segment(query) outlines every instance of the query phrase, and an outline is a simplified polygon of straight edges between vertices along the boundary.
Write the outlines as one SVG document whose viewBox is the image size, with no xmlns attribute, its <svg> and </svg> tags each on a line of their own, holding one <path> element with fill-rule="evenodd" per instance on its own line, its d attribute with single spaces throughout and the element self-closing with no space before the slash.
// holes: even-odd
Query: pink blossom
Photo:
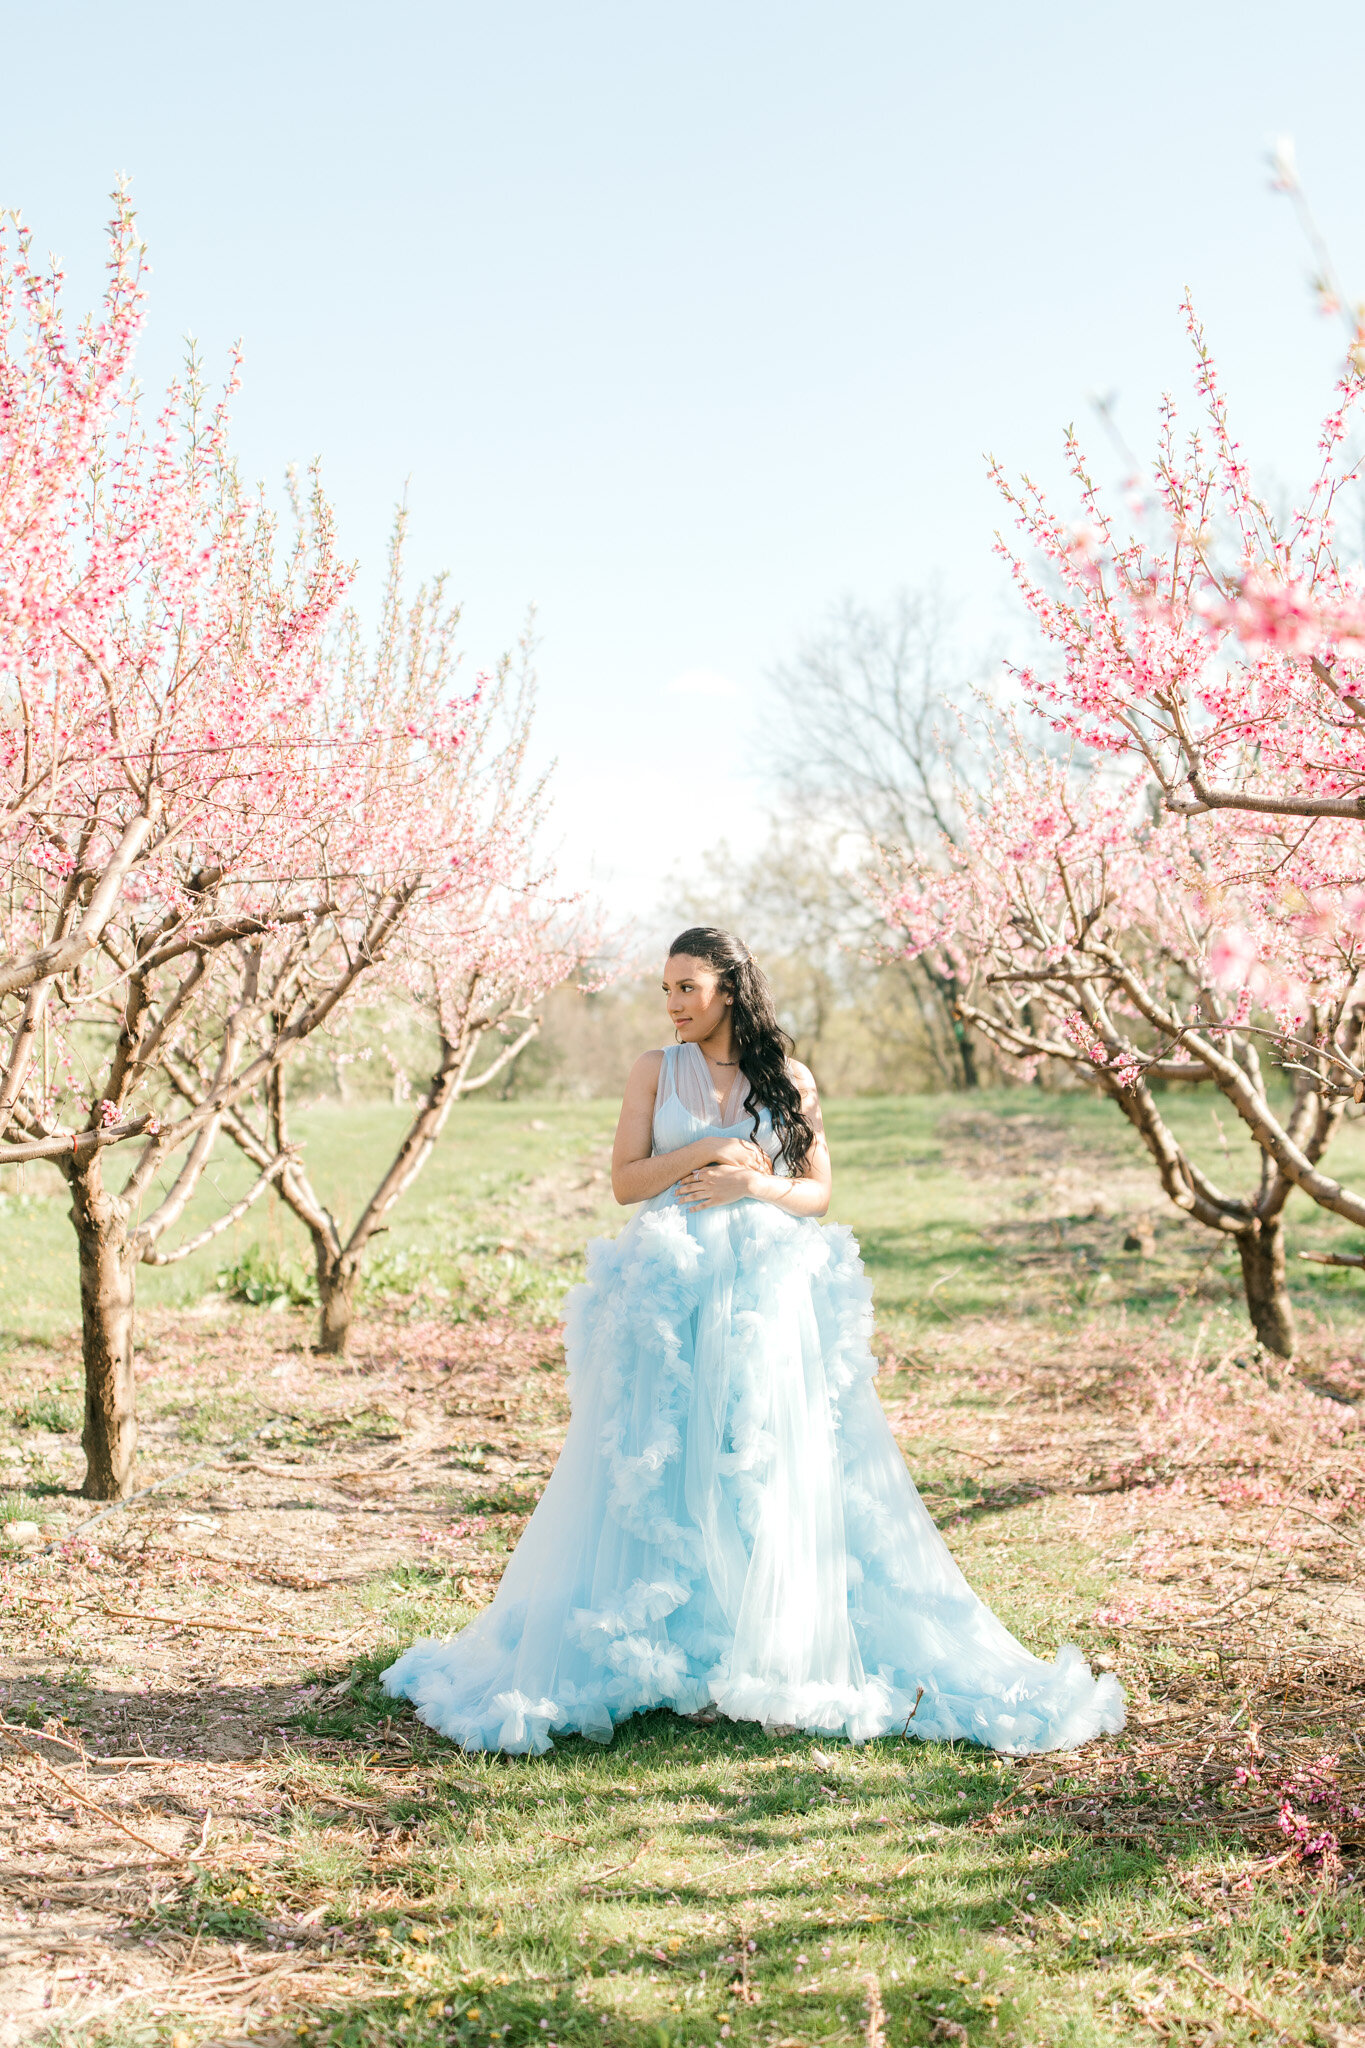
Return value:
<svg viewBox="0 0 1365 2048">
<path fill-rule="evenodd" d="M 1013 485 L 996 465 L 992 471 L 1016 521 L 1023 547 L 1000 547 L 1049 652 L 1046 664 L 1018 672 L 1024 693 L 1052 724 L 1098 752 L 1128 755 L 1154 776 L 1172 808 L 1191 815 L 1209 807 L 1315 808 L 1319 814 L 1349 816 L 1365 781 L 1365 573 L 1340 553 L 1336 528 L 1337 504 L 1358 473 L 1348 440 L 1365 381 L 1350 367 L 1337 383 L 1319 432 L 1317 468 L 1301 507 L 1277 521 L 1253 486 L 1204 334 L 1187 302 L 1184 310 L 1205 433 L 1182 438 L 1173 403 L 1164 404 L 1152 470 L 1152 495 L 1134 502 L 1130 529 L 1114 522 L 1073 434 L 1065 446 L 1077 503 L 1071 520 L 1060 518 L 1032 484 Z M 1269 883 L 1275 857 L 1267 837 L 1261 874 Z"/>
</svg>

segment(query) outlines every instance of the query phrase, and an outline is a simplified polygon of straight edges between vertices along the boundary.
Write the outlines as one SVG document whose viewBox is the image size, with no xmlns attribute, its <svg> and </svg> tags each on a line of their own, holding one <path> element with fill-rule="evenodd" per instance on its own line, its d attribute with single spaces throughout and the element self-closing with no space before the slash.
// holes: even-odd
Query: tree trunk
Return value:
<svg viewBox="0 0 1365 2048">
<path fill-rule="evenodd" d="M 357 1267 L 331 1257 L 319 1246 L 317 1252 L 317 1272 L 320 1301 L 320 1311 L 317 1350 L 322 1355 L 343 1356 L 347 1350 L 353 1322 L 358 1271 Z"/>
<path fill-rule="evenodd" d="M 1285 1243 L 1282 1219 L 1278 1216 L 1261 1222 L 1257 1232 L 1240 1234 L 1237 1239 L 1249 1316 L 1258 1339 L 1267 1350 L 1283 1358 L 1292 1358 L 1295 1350 L 1295 1331 L 1293 1313 L 1286 1285 Z"/>
<path fill-rule="evenodd" d="M 956 1012 L 953 1018 L 954 1035 L 962 1071 L 962 1089 L 969 1091 L 979 1088 L 980 1080 L 975 1049 L 969 1030 Z"/>
<path fill-rule="evenodd" d="M 103 1186 L 100 1155 L 70 1172 L 72 1219 L 78 1236 L 85 1382 L 83 1445 L 88 1463 L 82 1491 L 88 1497 L 101 1500 L 123 1499 L 130 1491 L 137 1436 L 133 1371 L 135 1259 L 130 1250 L 122 1207 Z"/>
<path fill-rule="evenodd" d="M 953 1083 L 966 1091 L 979 1089 L 980 1079 L 975 1046 L 968 1027 L 959 1009 L 961 990 L 957 973 L 934 967 L 925 957 L 920 956 L 926 976 L 934 989 L 946 1019 L 958 1071 Z"/>
</svg>

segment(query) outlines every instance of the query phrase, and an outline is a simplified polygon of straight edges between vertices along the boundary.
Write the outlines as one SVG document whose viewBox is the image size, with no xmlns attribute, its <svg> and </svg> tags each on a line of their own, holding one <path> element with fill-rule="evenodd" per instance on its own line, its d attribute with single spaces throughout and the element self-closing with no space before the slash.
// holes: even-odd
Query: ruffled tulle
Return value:
<svg viewBox="0 0 1365 2048">
<path fill-rule="evenodd" d="M 730 1717 L 862 1741 L 906 1729 L 924 1739 L 965 1739 L 1012 1754 L 1070 1747 L 1123 1726 L 1123 1696 L 1113 1676 L 1094 1677 L 1071 1645 L 1049 1663 L 1030 1654 L 972 1593 L 914 1489 L 873 1388 L 871 1289 L 850 1231 L 750 1201 L 688 1216 L 666 1197 L 640 1211 L 619 1237 L 590 1246 L 587 1282 L 568 1296 L 565 1321 L 572 1421 L 556 1470 L 491 1603 L 457 1638 L 416 1642 L 383 1675 L 387 1691 L 410 1699 L 421 1719 L 465 1748 L 539 1754 L 562 1732 L 606 1742 L 622 1718 L 660 1706 L 686 1714 L 711 1705 Z M 656 1150 L 673 1149 L 697 1133 L 690 1129 L 656 1128 Z"/>
</svg>

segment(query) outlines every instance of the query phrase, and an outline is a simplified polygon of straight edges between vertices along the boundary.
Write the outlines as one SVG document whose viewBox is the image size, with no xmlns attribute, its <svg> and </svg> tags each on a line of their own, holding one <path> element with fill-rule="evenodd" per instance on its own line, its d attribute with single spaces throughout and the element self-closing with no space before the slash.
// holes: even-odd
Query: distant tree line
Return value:
<svg viewBox="0 0 1365 2048">
<path fill-rule="evenodd" d="M 738 932 L 758 954 L 774 985 L 783 1021 L 827 1094 L 886 1094 L 973 1089 L 997 1071 L 990 1047 L 980 1043 L 961 1013 L 961 986 L 952 965 L 933 955 L 906 959 L 875 900 L 874 880 L 907 846 L 929 853 L 962 830 L 958 787 L 973 771 L 969 726 L 990 716 L 939 596 L 905 591 L 880 610 L 847 600 L 772 676 L 769 831 L 758 853 L 741 858 L 723 842 L 680 877 L 666 908 L 676 923 L 715 922 Z M 660 1017 L 651 962 L 637 979 L 619 980 L 593 995 L 563 984 L 546 1001 L 540 1037 L 502 1082 L 505 1093 L 617 1094 L 641 1045 L 658 1040 Z"/>
</svg>

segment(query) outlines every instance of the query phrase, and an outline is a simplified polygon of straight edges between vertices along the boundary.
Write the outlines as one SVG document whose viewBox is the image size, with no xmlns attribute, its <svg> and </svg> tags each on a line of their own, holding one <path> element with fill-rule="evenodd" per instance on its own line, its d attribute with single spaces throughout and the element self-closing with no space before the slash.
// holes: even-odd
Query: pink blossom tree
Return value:
<svg viewBox="0 0 1365 2048">
<path fill-rule="evenodd" d="M 109 274 L 101 316 L 70 341 L 60 320 L 60 274 L 33 265 L 30 235 L 19 224 L 0 226 L 0 671 L 0 861 L 6 886 L 0 981 L 0 1015 L 10 1040 L 0 1077 L 0 1139 L 25 1088 L 33 1059 L 46 1038 L 48 1007 L 57 978 L 79 967 L 97 946 L 127 879 L 164 830 L 157 790 L 136 792 L 117 758 L 113 710 L 97 670 L 82 652 L 143 536 L 145 508 L 128 504 L 98 541 L 87 529 L 85 511 L 101 447 L 117 417 L 142 315 L 142 264 L 126 199 L 119 193 L 111 226 Z M 45 1139 L 22 1138 L 0 1148 L 0 1160 L 44 1156 Z M 108 1125 L 84 1134 L 87 1152 L 126 1134 Z"/>
<path fill-rule="evenodd" d="M 1171 812 L 1190 816 L 1220 811 L 1305 820 L 1365 820 L 1365 575 L 1340 550 L 1338 519 L 1361 482 L 1350 434 L 1365 388 L 1365 340 L 1353 341 L 1320 431 L 1315 470 L 1300 506 L 1279 518 L 1258 492 L 1232 427 L 1215 361 L 1188 299 L 1184 308 L 1204 424 L 1181 440 L 1175 404 L 1165 399 L 1150 491 L 1135 474 L 1125 479 L 1126 508 L 1117 515 L 1096 483 L 1074 433 L 1065 442 L 1077 499 L 1074 519 L 1061 518 L 1028 480 L 1013 485 L 997 463 L 992 472 L 1013 514 L 1022 545 L 999 544 L 1052 659 L 1020 671 L 1025 692 L 1050 721 L 1102 755 L 1125 754 L 1146 765 Z"/>
<path fill-rule="evenodd" d="M 237 1109 L 224 1126 L 248 1159 L 265 1175 L 278 1157 L 288 1159 L 277 1183 L 279 1197 L 308 1232 L 313 1251 L 320 1306 L 317 1348 L 326 1355 L 344 1355 L 352 1334 L 358 1286 L 370 1244 L 429 1160 L 457 1102 L 497 1081 L 539 1032 L 538 1000 L 579 968 L 583 954 L 572 934 L 564 931 L 559 911 L 519 899 L 516 889 L 498 884 L 465 899 L 465 924 L 426 946 L 405 938 L 387 978 L 432 1025 L 436 1051 L 429 1081 L 414 1095 L 411 1118 L 356 1219 L 347 1225 L 313 1184 L 302 1155 L 292 1143 L 286 1112 L 286 1072 L 277 1065 L 256 1103 Z"/>
<path fill-rule="evenodd" d="M 400 512 L 391 549 L 387 592 L 376 649 L 367 655 L 358 622 L 347 620 L 339 662 L 349 695 L 365 703 L 371 722 L 388 733 L 382 765 L 388 787 L 406 793 L 417 827 L 389 844 L 390 890 L 404 890 L 404 904 L 379 983 L 415 1007 L 431 1026 L 436 1054 L 428 1085 L 417 1095 L 409 1123 L 358 1218 L 347 1227 L 315 1187 L 289 1134 L 285 1071 L 277 1062 L 256 1099 L 235 1106 L 223 1128 L 263 1177 L 276 1171 L 278 1196 L 310 1234 L 320 1300 L 319 1350 L 343 1354 L 353 1325 L 357 1287 L 368 1247 L 430 1157 L 456 1102 L 498 1080 L 539 1031 L 538 1000 L 573 973 L 597 943 L 577 904 L 556 900 L 552 876 L 535 855 L 545 789 L 526 764 L 534 698 L 527 643 L 466 701 L 455 696 L 457 609 L 447 605 L 440 580 L 403 601 L 405 515 Z M 462 744 L 441 750 L 430 743 L 432 700 L 458 706 Z M 187 1101 L 198 1102 L 210 1076 L 180 1059 L 174 1081 Z M 262 1011 L 259 1028 L 267 1037 L 279 1023 Z"/>
<path fill-rule="evenodd" d="M 1365 1066 L 1356 1029 L 1365 902 L 1365 571 L 1342 545 L 1343 513 L 1359 501 L 1361 466 L 1352 435 L 1365 386 L 1365 334 L 1351 321 L 1345 360 L 1318 437 L 1316 464 L 1299 506 L 1278 515 L 1255 488 L 1204 332 L 1185 304 L 1202 423 L 1181 440 L 1174 403 L 1165 401 L 1150 490 L 1130 474 L 1120 512 L 1096 484 L 1074 435 L 1066 440 L 1078 516 L 1062 519 L 1028 480 L 1014 486 L 995 468 L 1021 539 L 1002 548 L 1044 642 L 1042 659 L 1019 672 L 1026 697 L 1056 728 L 1091 748 L 1100 764 L 1126 761 L 1149 776 L 1166 816 L 1204 824 L 1199 863 L 1175 884 L 1185 916 L 1223 922 L 1222 959 L 1245 972 L 1245 994 L 1264 993 L 1265 1019 L 1253 1033 L 1295 1083 L 1326 1099 L 1365 1101 Z M 1153 999 L 1140 1008 L 1151 1030 L 1181 1031 L 1180 1048 L 1213 1080 L 1260 1144 L 1272 1179 L 1284 1176 L 1323 1208 L 1365 1228 L 1365 1200 L 1329 1175 L 1221 1035 Z M 1365 1254 L 1305 1255 L 1365 1266 Z"/>
<path fill-rule="evenodd" d="M 1134 782 L 1105 794 L 1094 777 L 1079 783 L 1062 763 L 1026 757 L 1020 750 L 982 795 L 961 794 L 967 825 L 960 846 L 946 842 L 938 861 L 911 861 L 883 892 L 883 912 L 909 952 L 936 949 L 962 977 L 961 1013 L 1018 1072 L 1051 1060 L 1111 1100 L 1141 1137 L 1167 1196 L 1182 1214 L 1237 1243 L 1250 1322 L 1264 1345 L 1291 1357 L 1296 1335 L 1285 1274 L 1284 1209 L 1294 1186 L 1342 1214 L 1357 1203 L 1320 1165 L 1344 1109 L 1337 1064 L 1359 1065 L 1365 1040 L 1365 989 L 1355 951 L 1324 931 L 1297 892 L 1278 919 L 1250 892 L 1214 880 L 1216 832 L 1203 820 L 1153 818 Z M 1162 1111 L 1152 1083 L 1212 1085 L 1228 1100 L 1261 1150 L 1261 1170 L 1254 1188 L 1230 1191 L 1193 1160 Z M 1279 1114 L 1257 1044 L 1288 1031 L 1299 1037 L 1290 1114 Z"/>
<path fill-rule="evenodd" d="M 330 628 L 346 583 L 325 502 L 315 488 L 285 545 L 268 510 L 242 490 L 226 450 L 226 397 L 209 405 L 194 366 L 148 426 L 129 374 L 141 293 L 141 259 L 123 195 L 117 197 L 103 315 L 67 339 L 56 276 L 31 269 L 26 238 L 0 249 L 0 429 L 7 457 L 0 506 L 8 552 L 0 576 L 0 640 L 6 676 L 0 759 L 4 780 L 0 906 L 8 1051 L 0 1083 L 0 1161 L 50 1157 L 69 1183 L 80 1266 L 86 1397 L 87 1493 L 112 1498 L 129 1488 L 136 1438 L 132 1369 L 134 1274 L 185 1213 L 225 1118 L 340 1006 L 383 957 L 422 883 L 420 803 L 397 780 L 393 740 L 331 656 Z M 459 753 L 465 734 L 458 705 L 428 706 L 419 742 L 433 761 Z M 133 1170 L 115 1186 L 104 1173 L 109 1144 L 142 1140 Z M 187 1059 L 201 1079 L 194 1101 L 175 1100 L 170 1076 Z M 282 1153 L 268 1160 L 245 1200 L 257 1199 L 289 1163 Z M 470 849 L 444 845 L 446 886 L 462 879 Z"/>
</svg>

